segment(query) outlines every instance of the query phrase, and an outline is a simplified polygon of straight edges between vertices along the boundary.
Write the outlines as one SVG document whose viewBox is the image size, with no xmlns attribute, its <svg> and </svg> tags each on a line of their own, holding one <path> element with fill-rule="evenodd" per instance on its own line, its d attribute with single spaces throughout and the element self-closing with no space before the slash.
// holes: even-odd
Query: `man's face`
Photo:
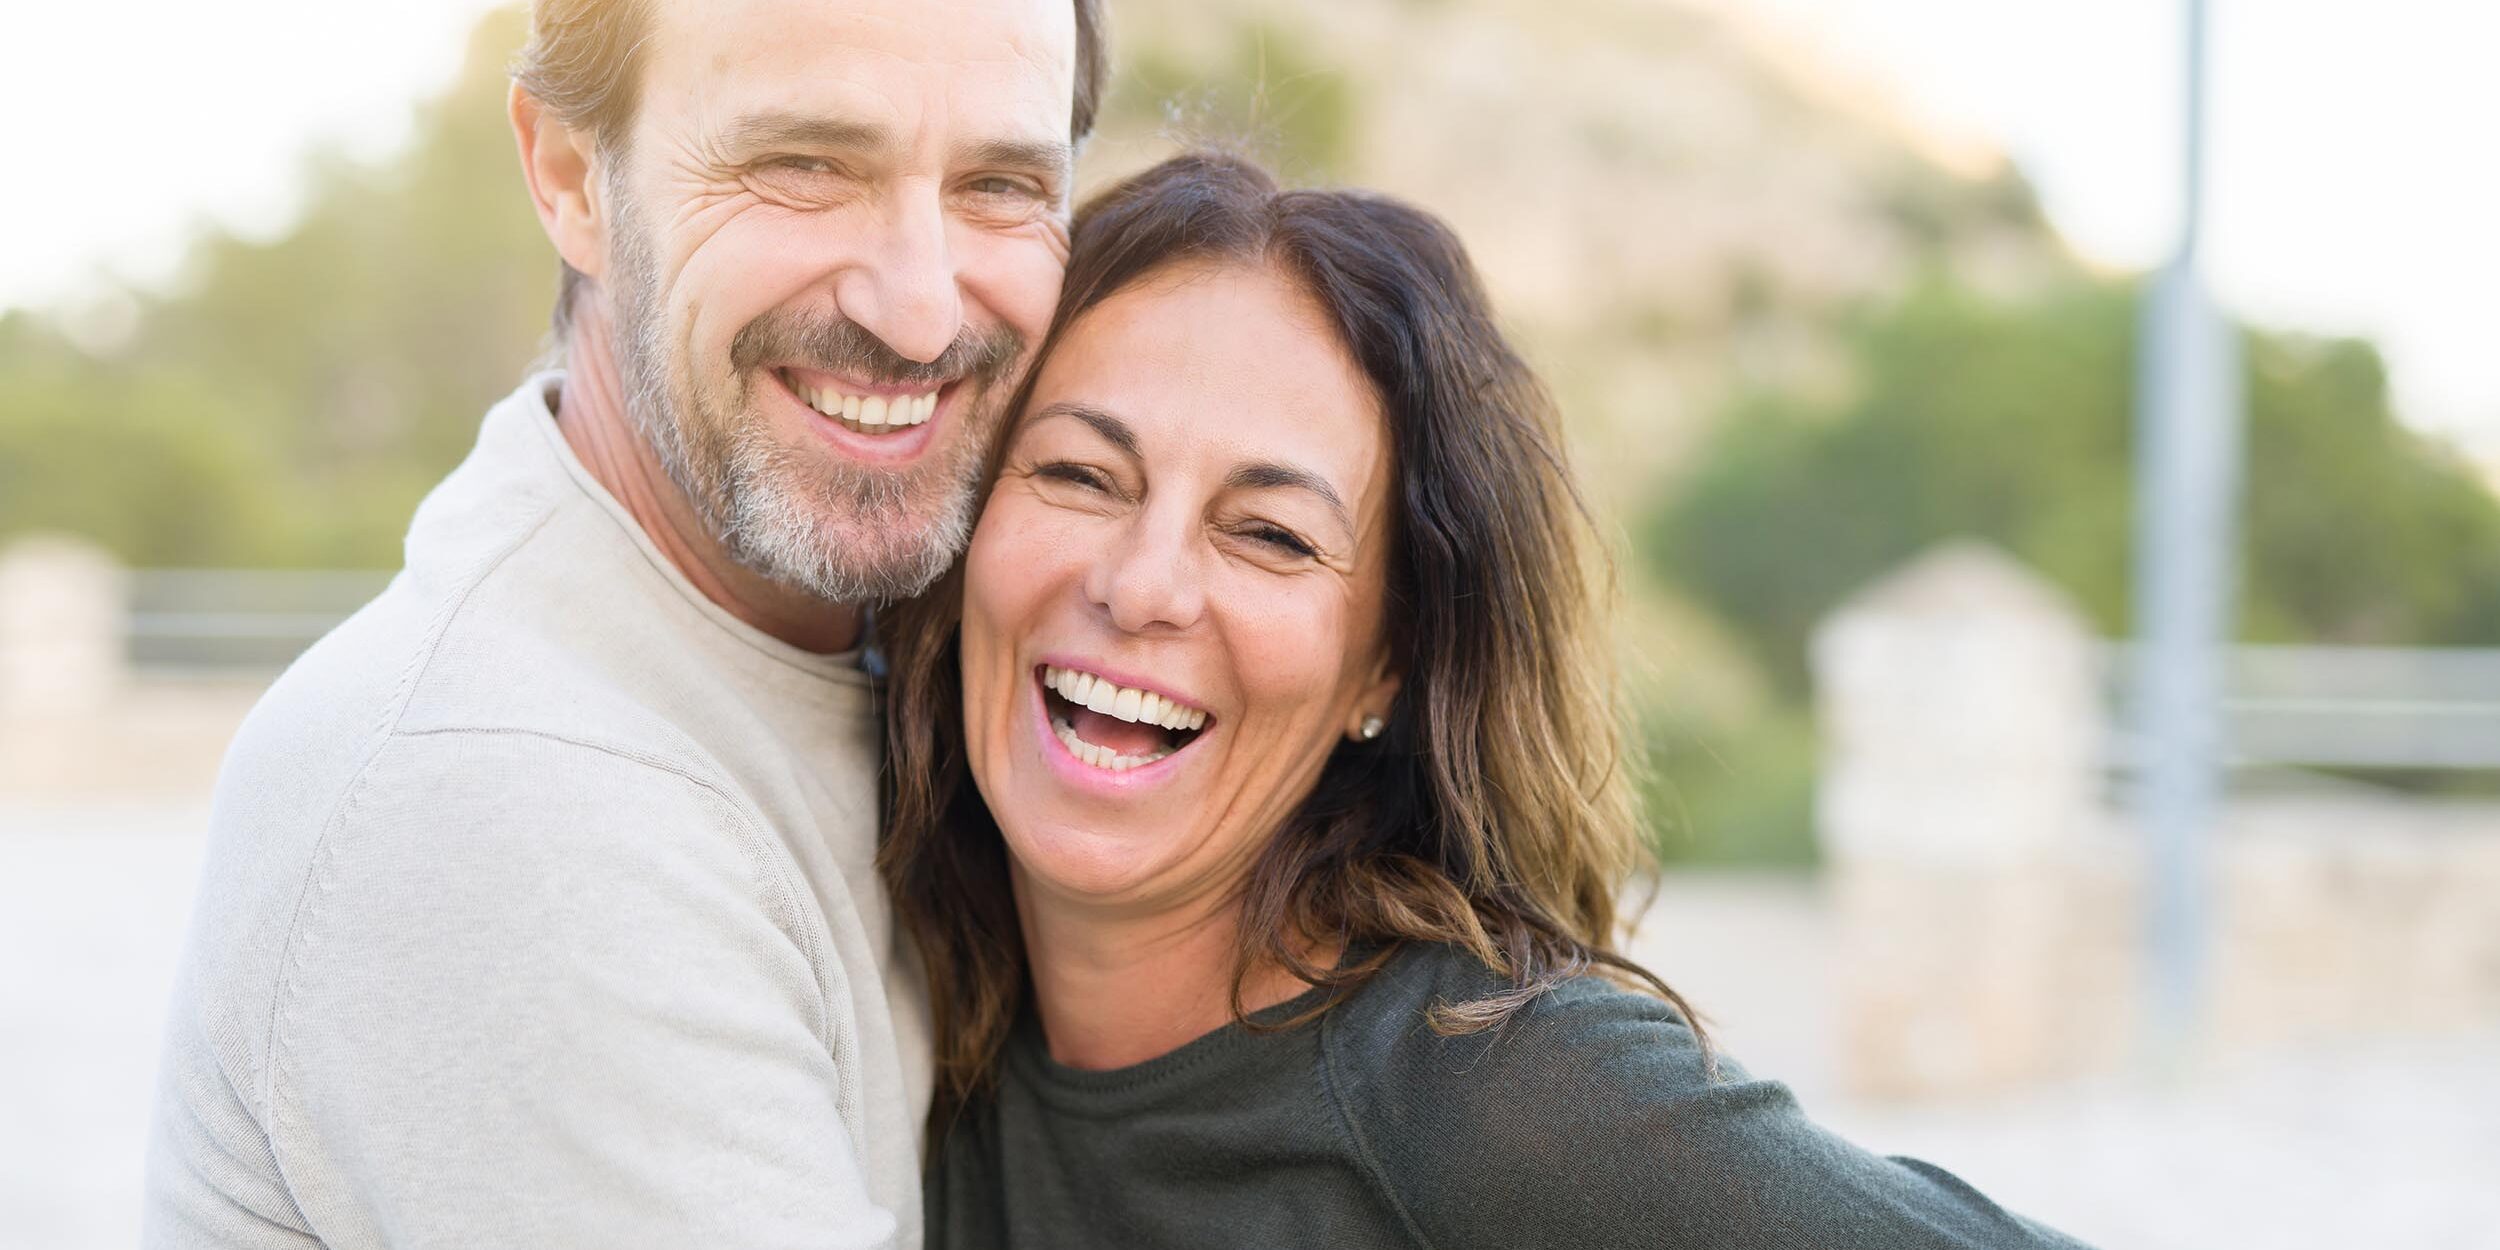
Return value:
<svg viewBox="0 0 2500 1250">
<path fill-rule="evenodd" d="M 776 581 L 840 603 L 914 594 L 944 570 L 968 533 L 979 469 L 1003 403 L 1047 326 L 1064 270 L 1075 44 L 1073 5 L 1056 0 L 664 0 L 648 42 L 635 124 L 603 173 L 619 370 L 631 414 L 699 515 L 735 559 Z"/>
</svg>

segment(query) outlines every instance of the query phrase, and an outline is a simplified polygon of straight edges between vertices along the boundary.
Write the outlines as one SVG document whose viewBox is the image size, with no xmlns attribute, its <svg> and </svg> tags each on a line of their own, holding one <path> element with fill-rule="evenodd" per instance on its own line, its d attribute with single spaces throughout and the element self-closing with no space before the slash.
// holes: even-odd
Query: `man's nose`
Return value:
<svg viewBox="0 0 2500 1250">
<path fill-rule="evenodd" d="M 1106 611 L 1117 629 L 1131 634 L 1188 629 L 1200 619 L 1205 609 L 1204 572 L 1197 561 L 1192 528 L 1174 519 L 1156 518 L 1150 509 L 1139 511 L 1123 536 L 1107 545 L 1090 570 L 1086 588 L 1090 599 Z"/>
<path fill-rule="evenodd" d="M 884 211 L 872 228 L 876 237 L 862 242 L 857 261 L 836 278 L 835 299 L 842 314 L 872 334 L 898 354 L 917 362 L 933 362 L 955 341 L 961 327 L 962 306 L 940 193 L 934 183 L 912 180 L 882 199 Z"/>
</svg>

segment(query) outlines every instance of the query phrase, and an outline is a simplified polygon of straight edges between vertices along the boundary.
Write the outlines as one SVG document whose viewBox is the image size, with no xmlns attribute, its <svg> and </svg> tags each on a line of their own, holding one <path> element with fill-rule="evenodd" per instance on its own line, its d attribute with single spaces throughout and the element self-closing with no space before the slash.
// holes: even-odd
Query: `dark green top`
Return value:
<svg viewBox="0 0 2500 1250">
<path fill-rule="evenodd" d="M 1705 1076 L 1695 1037 L 1670 1006 L 1592 978 L 1571 981 L 1493 1033 L 1444 1038 L 1431 1031 L 1424 1014 L 1436 1002 L 1478 999 L 1504 983 L 1455 948 L 1424 946 L 1403 950 L 1373 980 L 1314 1024 L 1265 1034 L 1230 1025 L 1159 1058 L 1114 1072 L 1077 1071 L 1052 1061 L 1030 1013 L 1008 1046 L 997 1096 L 967 1111 L 943 1137 L 927 1184 L 928 1244 L 934 1250 L 985 1247 L 1344 1247 L 1710 1247 L 1714 1250 L 2076 1247 L 2078 1243 L 2009 1213 L 1940 1168 L 1863 1152 L 1809 1123 L 1783 1085 L 1752 1079 L 1724 1058 L 1716 1082 Z M 1315 1004 L 1317 991 L 1253 1017 L 1272 1024 Z"/>
</svg>

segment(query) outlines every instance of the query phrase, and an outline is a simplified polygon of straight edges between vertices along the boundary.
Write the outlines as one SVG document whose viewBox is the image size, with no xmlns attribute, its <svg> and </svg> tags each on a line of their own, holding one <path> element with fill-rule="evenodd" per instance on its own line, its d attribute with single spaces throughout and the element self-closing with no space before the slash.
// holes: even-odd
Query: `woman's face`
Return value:
<svg viewBox="0 0 2500 1250">
<path fill-rule="evenodd" d="M 1072 325 L 1044 363 L 966 557 L 961 655 L 968 762 L 1030 893 L 1150 915 L 1230 887 L 1315 781 L 1330 753 L 1370 716 L 1385 716 L 1395 688 L 1383 637 L 1391 468 L 1380 404 L 1310 298 L 1265 268 L 1233 265 L 1170 270 L 1108 298 Z"/>
</svg>

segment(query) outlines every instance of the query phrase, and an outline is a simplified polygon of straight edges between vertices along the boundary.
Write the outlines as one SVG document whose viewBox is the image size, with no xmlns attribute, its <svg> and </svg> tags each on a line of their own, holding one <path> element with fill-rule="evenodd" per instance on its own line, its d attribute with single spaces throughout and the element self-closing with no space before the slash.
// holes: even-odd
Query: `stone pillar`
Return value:
<svg viewBox="0 0 2500 1250">
<path fill-rule="evenodd" d="M 81 540 L 43 536 L 20 539 L 0 551 L 0 723 L 24 724 L 94 715 L 106 708 L 121 690 L 126 676 L 124 655 L 125 587 L 123 571 L 110 555 Z"/>
<path fill-rule="evenodd" d="M 2128 919 L 2095 902 L 2109 893 L 2108 864 L 2092 862 L 2104 724 L 2096 645 L 2081 614 L 2055 589 L 1997 550 L 1959 541 L 1936 549 L 1849 600 L 1817 629 L 1811 654 L 1824 758 L 1816 814 L 1838 938 L 1839 1072 L 1853 1092 L 1885 1098 L 1966 1094 L 2011 1088 L 2077 1068 L 2078 1052 L 2124 1036 L 2120 1025 L 2077 1025 L 2085 1011 L 2108 1009 L 2109 954 L 2123 968 L 2132 933 L 2106 931 Z"/>
</svg>

